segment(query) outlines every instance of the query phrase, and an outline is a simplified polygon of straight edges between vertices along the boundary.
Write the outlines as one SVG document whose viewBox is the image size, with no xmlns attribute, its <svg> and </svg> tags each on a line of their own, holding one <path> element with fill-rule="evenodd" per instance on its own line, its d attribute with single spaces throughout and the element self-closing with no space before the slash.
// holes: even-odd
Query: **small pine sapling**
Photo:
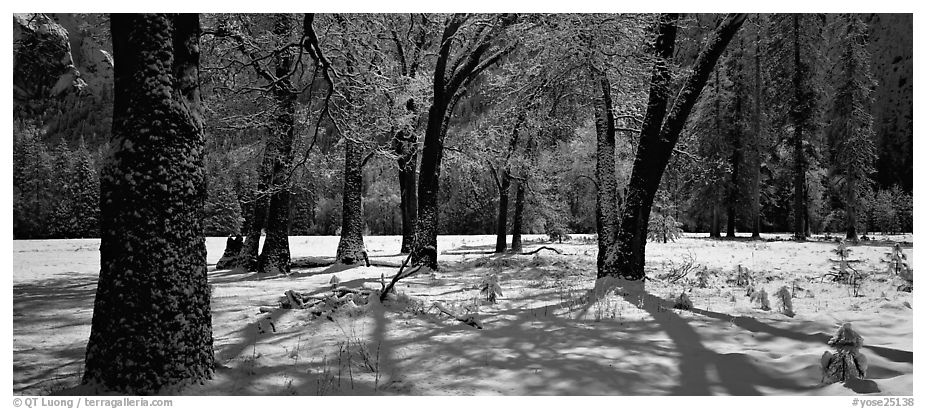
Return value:
<svg viewBox="0 0 926 409">
<path fill-rule="evenodd" d="M 489 302 L 493 304 L 497 302 L 497 296 L 503 296 L 501 288 L 499 284 L 497 275 L 493 274 L 492 275 L 485 277 L 482 281 L 480 285 L 480 292 L 485 298 Z"/>
<path fill-rule="evenodd" d="M 686 293 L 683 290 L 678 297 L 674 297 L 674 303 L 673 308 L 677 309 L 688 310 L 692 310 L 693 306 L 692 302 Z"/>
<path fill-rule="evenodd" d="M 902 284 L 897 287 L 898 291 L 912 292 L 913 277 L 912 276 L 913 270 L 909 266 L 906 255 L 903 253 L 899 243 L 896 243 L 891 252 L 885 254 L 889 257 L 885 262 L 889 265 L 888 273 L 898 277 L 903 280 Z"/>
<path fill-rule="evenodd" d="M 710 285 L 711 277 L 717 274 L 703 267 L 702 269 L 695 273 L 696 283 L 698 288 L 706 288 Z"/>
<path fill-rule="evenodd" d="M 650 219 L 647 234 L 647 240 L 666 243 L 670 240 L 674 242 L 683 236 L 682 223 L 676 221 L 672 216 L 668 215 L 654 214 Z"/>
<path fill-rule="evenodd" d="M 779 308 L 783 314 L 789 317 L 794 317 L 795 314 L 793 310 L 792 297 L 791 292 L 789 291 L 787 286 L 783 286 L 774 294 L 779 303 Z"/>
<path fill-rule="evenodd" d="M 852 250 L 847 246 L 845 242 L 840 242 L 836 249 L 832 250 L 838 258 L 829 260 L 834 264 L 831 268 L 831 272 L 824 274 L 824 277 L 832 277 L 833 281 L 848 284 L 852 290 L 853 296 L 858 297 L 860 288 L 865 275 L 852 267 L 852 263 L 857 263 L 861 261 L 848 258 Z"/>
<path fill-rule="evenodd" d="M 767 311 L 771 309 L 770 306 L 770 302 L 766 290 L 763 288 L 757 291 L 753 290 L 750 295 L 750 301 L 758 305 L 760 309 Z"/>
<path fill-rule="evenodd" d="M 822 382 L 828 384 L 839 382 L 844 382 L 854 379 L 865 379 L 868 365 L 867 358 L 859 351 L 863 344 L 863 339 L 852 327 L 850 323 L 845 323 L 838 329 L 836 333 L 828 342 L 834 351 L 825 351 L 822 356 L 821 361 L 823 376 Z"/>
<path fill-rule="evenodd" d="M 748 287 L 754 282 L 754 278 L 749 270 L 741 265 L 737 265 L 737 272 L 734 284 L 739 287 Z"/>
</svg>

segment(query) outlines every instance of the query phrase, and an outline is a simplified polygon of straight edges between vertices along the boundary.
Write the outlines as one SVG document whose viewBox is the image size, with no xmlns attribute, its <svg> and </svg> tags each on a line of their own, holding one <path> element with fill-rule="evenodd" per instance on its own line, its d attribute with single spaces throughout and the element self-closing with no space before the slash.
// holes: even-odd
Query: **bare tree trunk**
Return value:
<svg viewBox="0 0 926 409">
<path fill-rule="evenodd" d="M 649 217 L 656 191 L 682 129 L 693 106 L 704 86 L 719 57 L 746 18 L 744 14 L 729 14 L 711 35 L 695 61 L 693 68 L 667 116 L 666 110 L 671 80 L 668 64 L 674 50 L 677 15 L 669 14 L 661 17 L 655 48 L 657 59 L 651 81 L 650 97 L 622 212 L 617 237 L 617 244 L 607 255 L 604 268 L 598 270 L 598 277 L 615 276 L 630 280 L 640 280 L 644 278 L 645 250 Z"/>
<path fill-rule="evenodd" d="M 754 62 L 755 75 L 754 78 L 754 90 L 755 94 L 754 103 L 753 128 L 755 141 L 754 147 L 755 153 L 753 172 L 754 180 L 753 178 L 752 207 L 753 209 L 752 238 L 760 239 L 761 221 L 761 207 L 762 177 L 761 168 L 763 151 L 762 150 L 762 94 L 761 59 L 761 28 L 757 22 Z"/>
<path fill-rule="evenodd" d="M 402 222 L 402 242 L 400 252 L 404 254 L 411 252 L 414 239 L 415 226 L 417 215 L 417 152 L 413 144 L 412 146 L 405 149 L 415 149 L 414 151 L 409 154 L 404 150 L 400 153 L 398 163 L 399 167 L 400 203 Z"/>
<path fill-rule="evenodd" d="M 437 261 L 435 256 L 432 261 L 431 252 L 423 251 L 427 247 L 437 248 L 437 235 L 439 211 L 437 201 L 439 188 L 440 166 L 443 154 L 443 137 L 446 131 L 444 118 L 449 102 L 442 102 L 442 95 L 435 95 L 435 99 L 429 112 L 429 116 L 422 155 L 418 189 L 418 214 L 415 225 L 415 238 L 412 256 L 412 265 L 425 265 L 432 269 L 437 269 Z"/>
<path fill-rule="evenodd" d="M 729 238 L 735 238 L 735 233 L 737 213 L 737 206 L 739 202 L 740 191 L 739 186 L 740 180 L 740 165 L 742 161 L 743 153 L 741 138 L 743 137 L 742 126 L 735 122 L 731 127 L 732 152 L 730 157 L 731 173 L 731 177 L 728 191 L 727 204 L 727 229 L 726 236 Z M 740 95 L 734 95 L 734 118 L 741 118 L 742 98 Z"/>
<path fill-rule="evenodd" d="M 513 218 L 511 252 L 522 252 L 522 240 L 521 236 L 522 232 L 523 217 L 523 213 L 525 197 L 525 192 L 526 174 L 525 179 L 521 179 L 517 184 L 516 193 L 515 206 Z"/>
<path fill-rule="evenodd" d="M 345 162 L 342 215 L 341 234 L 337 249 L 336 258 L 338 262 L 349 265 L 366 260 L 363 236 L 362 169 L 361 165 L 363 153 L 360 146 L 357 142 L 347 139 L 345 146 Z"/>
<path fill-rule="evenodd" d="M 721 238 L 721 230 L 720 226 L 721 224 L 720 211 L 720 207 L 718 203 L 714 202 L 711 206 L 711 214 L 710 235 L 709 233 L 710 238 Z"/>
<path fill-rule="evenodd" d="M 803 136 L 807 114 L 802 106 L 806 103 L 805 92 L 803 83 L 804 75 L 800 51 L 800 45 L 801 15 L 794 13 L 792 17 L 794 32 L 793 42 L 794 60 L 794 71 L 792 79 L 792 85 L 794 93 L 794 105 L 791 109 L 791 114 L 794 125 L 793 145 L 794 161 L 794 194 L 793 199 L 794 229 L 795 240 L 802 241 L 807 239 L 805 214 L 806 210 L 805 197 L 805 178 L 806 166 L 804 157 Z"/>
<path fill-rule="evenodd" d="M 848 172 L 847 177 L 847 185 L 846 216 L 846 240 L 854 242 L 858 242 L 859 239 L 856 226 L 857 226 L 857 195 L 855 181 L 852 172 Z"/>
<path fill-rule="evenodd" d="M 120 62 L 115 67 L 112 152 L 101 173 L 101 216 L 100 271 L 82 381 L 127 394 L 152 394 L 169 385 L 211 378 L 214 368 L 213 340 L 205 241 L 202 224 L 205 194 L 203 114 L 199 89 L 199 16 L 194 14 L 113 14 L 111 18 L 114 58 Z"/>
<path fill-rule="evenodd" d="M 499 180 L 499 202 L 497 219 L 496 242 L 495 253 L 504 253 L 507 247 L 507 225 L 508 211 L 509 191 L 511 182 L 510 171 L 506 168 L 501 173 Z"/>
</svg>

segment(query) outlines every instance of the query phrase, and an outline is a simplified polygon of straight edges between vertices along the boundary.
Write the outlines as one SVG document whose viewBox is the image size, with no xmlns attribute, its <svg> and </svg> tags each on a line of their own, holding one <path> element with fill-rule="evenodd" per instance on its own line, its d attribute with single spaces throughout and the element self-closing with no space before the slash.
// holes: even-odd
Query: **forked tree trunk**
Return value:
<svg viewBox="0 0 926 409">
<path fill-rule="evenodd" d="M 363 182 L 361 162 L 363 154 L 360 146 L 357 142 L 347 139 L 345 146 L 345 161 L 342 216 L 341 233 L 336 255 L 336 260 L 341 263 L 350 265 L 366 260 L 363 232 L 362 186 Z"/>
<path fill-rule="evenodd" d="M 269 208 L 270 196 L 267 191 L 272 181 L 273 155 L 266 154 L 266 149 L 270 149 L 272 134 L 266 135 L 265 150 L 259 172 L 257 190 L 250 205 L 252 212 L 244 242 L 237 260 L 237 267 L 250 271 L 257 271 L 261 236 L 264 229 Z"/>
<path fill-rule="evenodd" d="M 513 219 L 512 231 L 511 252 L 522 252 L 522 237 L 521 239 L 523 220 L 523 215 L 525 196 L 525 187 L 526 179 L 522 179 L 517 183 L 515 205 Z"/>
<path fill-rule="evenodd" d="M 293 49 L 286 49 L 276 55 L 275 74 L 277 78 L 287 78 L 278 81 L 274 88 L 273 94 L 276 104 L 276 111 L 271 127 L 272 134 L 269 139 L 273 143 L 264 154 L 272 154 L 272 183 L 270 189 L 269 205 L 266 226 L 266 238 L 258 261 L 258 272 L 266 274 L 290 274 L 290 251 L 288 237 L 290 197 L 291 197 L 289 175 L 294 161 L 293 145 L 295 138 L 295 119 L 297 100 L 297 93 L 290 79 L 286 77 L 295 64 L 296 54 Z M 295 23 L 290 15 L 283 13 L 275 15 L 274 33 L 285 44 L 285 36 L 293 30 Z"/>
<path fill-rule="evenodd" d="M 496 63 L 513 49 L 512 45 L 486 55 L 493 46 L 493 41 L 511 24 L 518 20 L 516 15 L 499 15 L 495 25 L 489 26 L 484 25 L 477 29 L 478 35 L 468 38 L 457 36 L 457 32 L 470 17 L 460 14 L 454 14 L 445 25 L 436 59 L 432 84 L 433 98 L 428 114 L 428 120 L 423 145 L 418 188 L 418 217 L 415 224 L 415 238 L 411 261 L 416 266 L 425 266 L 434 270 L 438 269 L 437 258 L 437 236 L 439 224 L 438 193 L 444 139 L 454 107 L 470 84 L 482 71 Z M 467 44 L 462 47 L 469 51 L 454 62 L 449 61 L 456 40 L 466 40 Z"/>
<path fill-rule="evenodd" d="M 153 394 L 168 385 L 211 378 L 214 366 L 212 327 L 203 220 L 205 191 L 203 114 L 199 89 L 199 16 L 194 14 L 112 14 L 111 21 L 115 66 L 114 102 L 111 153 L 101 172 L 101 215 L 100 272 L 82 382 L 127 394 Z"/>
<path fill-rule="evenodd" d="M 670 93 L 671 75 L 667 64 L 674 51 L 677 15 L 670 14 L 661 16 L 655 48 L 657 58 L 651 82 L 650 97 L 643 123 L 640 140 L 620 218 L 620 227 L 617 234 L 616 246 L 609 249 L 603 267 L 598 270 L 598 277 L 615 276 L 630 280 L 640 280 L 644 278 L 645 251 L 648 223 L 653 201 L 661 179 L 682 129 L 693 106 L 704 86 L 720 55 L 747 17 L 743 14 L 729 14 L 708 39 L 706 44 L 700 52 L 688 77 L 666 117 L 667 103 Z"/>
</svg>

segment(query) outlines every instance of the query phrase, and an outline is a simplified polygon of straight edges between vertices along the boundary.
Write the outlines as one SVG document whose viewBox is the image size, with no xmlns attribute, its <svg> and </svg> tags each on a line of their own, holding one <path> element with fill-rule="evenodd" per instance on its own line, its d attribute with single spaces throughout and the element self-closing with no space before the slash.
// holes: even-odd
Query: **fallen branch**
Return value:
<svg viewBox="0 0 926 409">
<path fill-rule="evenodd" d="M 380 296 L 380 302 L 385 301 L 388 295 L 393 289 L 396 283 L 400 280 L 416 274 L 423 266 L 421 265 L 415 266 L 403 273 L 403 271 L 408 264 L 414 252 L 410 252 L 400 267 L 397 273 L 392 279 L 388 285 L 384 287 Z M 431 257 L 436 259 L 436 249 L 432 246 L 428 246 L 422 249 L 422 251 L 429 252 Z"/>
<path fill-rule="evenodd" d="M 421 266 L 416 266 L 403 276 L 403 271 L 412 257 L 413 252 L 410 252 L 400 267 L 396 275 L 394 275 L 389 284 L 384 287 L 381 293 L 380 298 L 381 302 L 386 300 L 387 296 L 393 289 L 396 283 L 401 279 L 415 273 L 420 270 Z"/>
<path fill-rule="evenodd" d="M 441 312 L 455 319 L 456 320 L 479 329 L 483 329 L 482 325 L 472 316 L 467 316 L 462 318 L 450 311 L 439 302 L 432 303 L 431 309 L 437 309 Z"/>
<path fill-rule="evenodd" d="M 541 246 L 541 247 L 529 252 L 523 252 L 519 254 L 522 255 L 531 255 L 543 250 L 549 250 L 555 252 L 560 255 L 563 254 L 560 250 L 550 247 L 546 246 Z"/>
</svg>

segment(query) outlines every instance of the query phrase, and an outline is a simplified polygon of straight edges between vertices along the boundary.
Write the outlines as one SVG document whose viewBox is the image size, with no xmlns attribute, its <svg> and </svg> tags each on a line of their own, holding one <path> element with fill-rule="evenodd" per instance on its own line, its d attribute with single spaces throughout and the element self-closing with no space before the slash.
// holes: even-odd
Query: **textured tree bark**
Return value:
<svg viewBox="0 0 926 409">
<path fill-rule="evenodd" d="M 522 252 L 522 240 L 523 218 L 523 214 L 525 198 L 525 192 L 526 174 L 524 179 L 520 180 L 517 185 L 516 192 L 515 206 L 513 218 L 512 233 L 511 252 Z"/>
<path fill-rule="evenodd" d="M 746 19 L 746 14 L 729 14 L 711 35 L 695 61 L 691 74 L 687 79 L 666 117 L 666 112 L 671 76 L 667 64 L 674 50 L 677 15 L 671 14 L 661 16 L 655 47 L 657 58 L 651 82 L 650 97 L 641 132 L 640 140 L 621 214 L 616 243 L 608 253 L 604 268 L 599 269 L 597 277 L 616 276 L 630 281 L 644 279 L 645 249 L 649 218 L 653 200 L 666 166 L 683 127 L 692 108 L 722 52 Z"/>
<path fill-rule="evenodd" d="M 363 183 L 361 162 L 363 158 L 362 147 L 357 142 L 347 139 L 345 146 L 345 162 L 341 234 L 336 255 L 336 260 L 341 263 L 351 265 L 366 260 L 363 233 L 362 187 Z"/>
<path fill-rule="evenodd" d="M 615 172 L 615 130 L 610 89 L 610 82 L 605 73 L 591 66 L 595 76 L 596 88 L 596 96 L 593 102 L 595 119 L 596 135 L 596 179 L 598 188 L 596 198 L 596 224 L 598 235 L 598 247 L 597 266 L 599 273 L 605 270 L 609 274 L 614 271 L 614 265 L 606 265 L 608 251 L 612 249 L 616 241 L 617 215 L 617 182 Z"/>
<path fill-rule="evenodd" d="M 435 99 L 429 111 L 429 115 L 421 161 L 418 189 L 418 214 L 415 226 L 415 238 L 411 260 L 413 265 L 425 265 L 433 269 L 437 269 L 437 262 L 436 257 L 431 257 L 429 252 L 421 251 L 429 246 L 437 249 L 438 208 L 437 199 L 439 188 L 440 166 L 442 159 L 443 136 L 446 131 L 443 124 L 447 103 L 442 101 L 444 96 L 435 95 Z"/>
<path fill-rule="evenodd" d="M 794 71 L 792 79 L 792 85 L 794 93 L 794 102 L 791 109 L 791 115 L 794 126 L 793 142 L 794 164 L 794 193 L 793 197 L 794 233 L 795 239 L 799 241 L 806 240 L 805 211 L 805 164 L 803 144 L 803 132 L 806 125 L 807 115 L 803 106 L 807 104 L 803 82 L 803 71 L 800 53 L 800 45 L 801 15 L 794 13 L 792 17 L 794 32 L 793 42 L 794 58 Z"/>
<path fill-rule="evenodd" d="M 288 173 L 292 166 L 294 158 L 293 145 L 295 138 L 295 120 L 297 101 L 297 93 L 290 79 L 284 77 L 291 71 L 296 59 L 296 53 L 291 49 L 282 49 L 276 56 L 275 72 L 276 78 L 285 78 L 277 82 L 273 89 L 273 94 L 276 105 L 276 111 L 271 127 L 271 134 L 268 140 L 274 142 L 265 150 L 265 155 L 270 154 L 272 159 L 272 182 L 269 188 L 270 193 L 266 224 L 266 238 L 258 260 L 258 271 L 263 274 L 290 274 L 289 225 L 289 211 L 291 194 Z M 294 29 L 294 22 L 291 15 L 278 13 L 275 17 L 274 34 L 285 44 L 285 36 Z"/>
<path fill-rule="evenodd" d="M 100 272 L 88 345 L 83 382 L 127 394 L 152 394 L 169 385 L 210 379 L 214 368 L 212 329 L 205 242 L 202 223 L 205 192 L 204 167 L 204 138 L 199 81 L 199 15 L 113 14 L 111 18 L 114 58 L 120 62 L 115 66 L 114 109 L 111 150 L 101 173 L 101 217 Z"/>
<path fill-rule="evenodd" d="M 496 244 L 495 253 L 502 253 L 506 251 L 507 247 L 507 226 L 508 212 L 509 192 L 511 181 L 510 172 L 506 169 L 504 169 L 499 179 L 500 185 L 498 186 L 499 190 L 499 202 L 496 227 Z"/>
</svg>

